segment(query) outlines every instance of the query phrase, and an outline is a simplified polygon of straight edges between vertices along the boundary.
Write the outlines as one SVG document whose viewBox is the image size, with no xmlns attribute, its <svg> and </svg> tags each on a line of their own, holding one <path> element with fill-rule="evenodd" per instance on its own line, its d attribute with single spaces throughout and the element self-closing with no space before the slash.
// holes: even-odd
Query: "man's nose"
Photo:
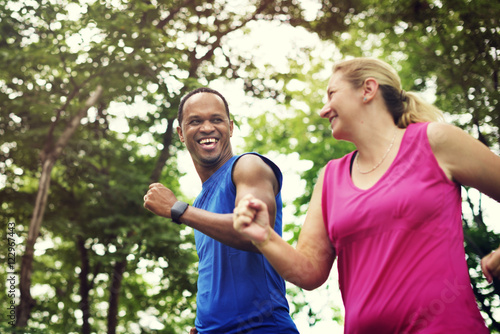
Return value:
<svg viewBox="0 0 500 334">
<path fill-rule="evenodd" d="M 205 121 L 204 123 L 203 121 L 201 128 L 199 129 L 203 132 L 211 132 L 215 129 L 214 128 L 213 124 L 209 121 Z"/>
</svg>

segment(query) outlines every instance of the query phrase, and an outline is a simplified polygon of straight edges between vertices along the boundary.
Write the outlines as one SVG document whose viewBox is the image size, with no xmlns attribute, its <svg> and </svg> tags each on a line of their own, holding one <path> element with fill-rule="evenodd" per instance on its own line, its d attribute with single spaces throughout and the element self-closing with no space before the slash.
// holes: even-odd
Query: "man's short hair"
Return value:
<svg viewBox="0 0 500 334">
<path fill-rule="evenodd" d="M 177 119 L 178 117 L 179 126 L 182 122 L 183 116 L 183 109 L 186 101 L 192 96 L 199 93 L 209 93 L 214 94 L 220 97 L 223 101 L 228 118 L 230 118 L 230 114 L 228 104 L 226 100 L 222 94 L 215 90 L 207 87 L 201 87 L 191 91 L 182 98 L 178 109 L 178 114 Z"/>
</svg>

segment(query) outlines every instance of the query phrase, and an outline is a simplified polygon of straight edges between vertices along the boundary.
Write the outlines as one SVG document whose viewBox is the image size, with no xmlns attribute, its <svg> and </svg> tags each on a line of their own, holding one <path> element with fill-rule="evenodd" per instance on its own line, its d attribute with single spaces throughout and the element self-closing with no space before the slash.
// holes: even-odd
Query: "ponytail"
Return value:
<svg viewBox="0 0 500 334">
<path fill-rule="evenodd" d="M 444 117 L 442 111 L 433 105 L 423 100 L 420 96 L 415 93 L 411 92 L 406 92 L 406 100 L 407 101 L 403 102 L 404 106 L 404 111 L 401 116 L 398 120 L 396 124 L 401 128 L 406 128 L 409 124 L 423 122 L 433 122 L 444 121 Z"/>
</svg>

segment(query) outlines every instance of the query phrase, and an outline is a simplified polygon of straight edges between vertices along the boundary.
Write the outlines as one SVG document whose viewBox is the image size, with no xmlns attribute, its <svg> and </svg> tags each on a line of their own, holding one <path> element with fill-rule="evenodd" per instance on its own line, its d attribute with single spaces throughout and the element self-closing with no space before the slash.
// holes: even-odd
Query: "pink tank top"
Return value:
<svg viewBox="0 0 500 334">
<path fill-rule="evenodd" d="M 366 190 L 359 189 L 352 182 L 350 174 L 350 162 L 354 152 L 328 163 L 326 167 L 322 197 L 322 206 L 327 232 L 338 256 L 339 284 L 346 311 L 345 320 L 345 333 L 489 333 L 479 312 L 468 274 L 463 241 L 460 185 L 450 181 L 439 166 L 431 149 L 427 136 L 427 123 L 417 123 L 409 126 L 406 130 L 398 153 L 392 165 L 375 185 Z"/>
</svg>

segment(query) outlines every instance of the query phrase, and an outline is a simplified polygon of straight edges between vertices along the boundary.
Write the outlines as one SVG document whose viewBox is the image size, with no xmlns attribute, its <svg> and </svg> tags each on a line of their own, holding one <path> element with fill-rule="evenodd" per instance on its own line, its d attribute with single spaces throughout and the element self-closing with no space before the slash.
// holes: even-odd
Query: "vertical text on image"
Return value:
<svg viewBox="0 0 500 334">
<path fill-rule="evenodd" d="M 15 327 L 16 319 L 15 292 L 16 290 L 16 277 L 15 271 L 16 259 L 16 255 L 15 222 L 9 222 L 7 228 L 7 275 L 6 284 L 8 301 L 7 310 L 8 313 L 6 318 L 9 319 L 8 324 Z"/>
</svg>

